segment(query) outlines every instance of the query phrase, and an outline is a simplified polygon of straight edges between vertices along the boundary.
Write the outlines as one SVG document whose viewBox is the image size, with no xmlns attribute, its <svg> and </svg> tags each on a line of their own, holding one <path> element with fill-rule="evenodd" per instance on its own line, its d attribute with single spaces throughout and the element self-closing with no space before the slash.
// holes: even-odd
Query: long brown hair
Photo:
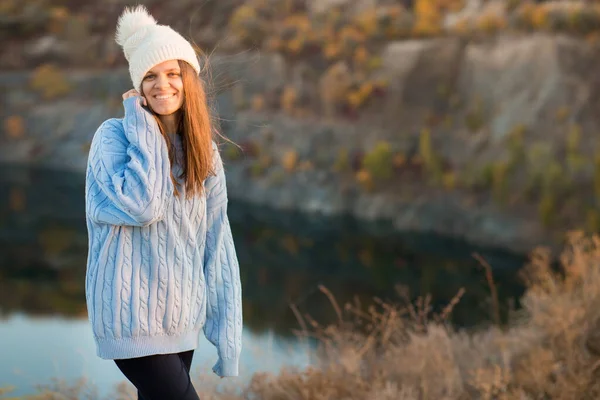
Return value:
<svg viewBox="0 0 600 400">
<path fill-rule="evenodd" d="M 178 177 L 184 179 L 187 199 L 203 192 L 203 181 L 208 177 L 215 174 L 213 166 L 213 149 L 212 144 L 214 131 L 213 122 L 203 81 L 193 68 L 186 61 L 178 60 L 183 85 L 184 97 L 183 103 L 180 109 L 177 125 L 177 130 L 182 138 L 184 156 L 183 157 L 182 174 Z M 175 159 L 175 148 L 169 135 L 165 134 L 165 129 L 158 116 L 154 114 L 169 149 L 170 163 L 172 167 Z M 172 171 L 171 176 L 175 189 L 175 196 L 179 195 L 178 185 Z"/>
</svg>

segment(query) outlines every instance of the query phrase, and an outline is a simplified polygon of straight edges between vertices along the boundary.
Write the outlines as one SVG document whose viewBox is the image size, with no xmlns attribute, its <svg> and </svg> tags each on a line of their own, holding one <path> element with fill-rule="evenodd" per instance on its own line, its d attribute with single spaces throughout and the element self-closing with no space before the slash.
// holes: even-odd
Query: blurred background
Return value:
<svg viewBox="0 0 600 400">
<path fill-rule="evenodd" d="M 376 299 L 411 301 L 430 293 L 433 310 L 439 310 L 463 288 L 464 292 L 449 321 L 457 327 L 468 329 L 505 321 L 524 290 L 518 274 L 534 247 L 560 248 L 567 230 L 597 231 L 600 226 L 600 143 L 598 138 L 600 10 L 598 1 L 445 0 L 0 0 L 0 387 L 15 386 L 11 396 L 29 395 L 54 378 L 72 381 L 85 376 L 106 395 L 123 379 L 112 362 L 97 359 L 86 315 L 84 281 L 87 252 L 84 195 L 84 175 L 90 143 L 97 127 L 107 118 L 123 116 L 121 96 L 131 85 L 126 62 L 114 38 L 116 21 L 125 6 L 144 3 L 159 23 L 170 25 L 192 41 L 202 55 L 207 83 L 222 133 L 240 146 L 222 145 L 231 202 L 229 213 L 241 268 L 245 328 L 242 381 L 261 371 L 277 372 L 284 364 L 302 368 L 310 363 L 305 343 L 294 334 L 300 325 L 293 308 L 325 325 L 337 318 L 324 286 L 340 304 L 359 301 L 365 308 Z M 217 355 L 204 338 L 193 365 L 206 374 Z M 487 271 L 474 255 L 479 253 L 492 267 Z"/>
</svg>

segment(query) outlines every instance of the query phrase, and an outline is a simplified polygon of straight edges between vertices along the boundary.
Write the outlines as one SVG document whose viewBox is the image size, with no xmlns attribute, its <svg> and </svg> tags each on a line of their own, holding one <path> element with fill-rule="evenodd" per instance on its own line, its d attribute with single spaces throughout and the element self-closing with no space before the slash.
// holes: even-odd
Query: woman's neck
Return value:
<svg viewBox="0 0 600 400">
<path fill-rule="evenodd" d="M 177 132 L 177 128 L 178 112 L 175 113 L 170 115 L 164 115 L 159 116 L 159 118 L 167 134 L 168 133 L 173 134 Z"/>
</svg>

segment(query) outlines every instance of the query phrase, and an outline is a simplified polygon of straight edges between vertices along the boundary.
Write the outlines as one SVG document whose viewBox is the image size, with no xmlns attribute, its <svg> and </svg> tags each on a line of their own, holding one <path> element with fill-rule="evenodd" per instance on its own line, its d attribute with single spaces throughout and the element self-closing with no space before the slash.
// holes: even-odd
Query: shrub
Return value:
<svg viewBox="0 0 600 400">
<path fill-rule="evenodd" d="M 535 4 L 528 1 L 516 9 L 515 18 L 517 27 L 533 30 L 549 30 L 555 32 L 568 32 L 574 34 L 587 34 L 597 30 L 600 22 L 600 10 L 596 4 L 588 4 L 581 2 L 549 2 L 541 4 Z"/>
<path fill-rule="evenodd" d="M 339 42 L 335 41 L 331 41 L 331 42 L 326 43 L 324 47 L 323 48 L 323 55 L 326 59 L 330 61 L 338 59 L 341 56 L 342 52 L 342 48 Z"/>
<path fill-rule="evenodd" d="M 517 124 L 511 131 L 508 135 L 508 145 L 510 154 L 510 158 L 508 167 L 511 172 L 520 164 L 525 161 L 526 156 L 524 142 L 524 137 L 528 129 L 522 124 Z"/>
<path fill-rule="evenodd" d="M 412 27 L 412 17 L 401 5 L 380 5 L 363 11 L 350 22 L 354 25 L 366 36 L 367 40 L 376 40 L 391 39 L 406 36 Z"/>
<path fill-rule="evenodd" d="M 516 9 L 515 16 L 517 27 L 533 30 L 545 29 L 549 23 L 549 9 L 546 4 L 537 5 L 529 2 L 526 2 Z"/>
<path fill-rule="evenodd" d="M 449 28 L 452 30 L 450 31 L 459 36 L 467 36 L 473 32 L 473 27 L 470 19 L 468 18 L 461 18 L 454 24 Z"/>
<path fill-rule="evenodd" d="M 567 154 L 567 163 L 568 169 L 572 174 L 576 174 L 584 170 L 588 162 L 587 158 L 579 154 Z"/>
<path fill-rule="evenodd" d="M 310 48 L 319 49 L 320 45 L 318 41 L 318 37 L 313 33 L 314 28 L 312 22 L 306 14 L 295 14 L 285 17 L 275 34 L 279 38 L 279 50 L 288 55 L 297 56 L 304 52 Z"/>
<path fill-rule="evenodd" d="M 337 61 L 345 61 L 350 62 L 356 57 L 359 62 L 362 56 L 366 60 L 364 52 L 368 49 L 364 47 L 367 41 L 367 37 L 358 27 L 348 24 L 342 24 L 339 30 L 332 28 L 326 29 L 319 37 L 322 42 L 320 45 L 324 58 L 332 62 Z M 364 49 L 357 52 L 362 46 Z"/>
<path fill-rule="evenodd" d="M 581 138 L 581 128 L 578 124 L 573 124 L 570 128 L 567 135 L 566 142 L 567 152 L 572 153 L 577 152 L 580 144 Z"/>
<path fill-rule="evenodd" d="M 253 44 L 262 42 L 263 39 L 267 33 L 265 29 L 268 25 L 260 17 L 256 9 L 250 5 L 241 5 L 233 11 L 229 22 L 230 30 L 235 34 L 246 44 Z"/>
<path fill-rule="evenodd" d="M 480 185 L 485 188 L 489 188 L 493 186 L 494 176 L 494 163 L 485 164 L 480 170 L 479 176 L 474 179 L 474 183 Z"/>
<path fill-rule="evenodd" d="M 431 140 L 431 134 L 429 129 L 423 128 L 420 135 L 419 140 L 419 154 L 425 165 L 430 165 L 433 161 L 435 157 L 432 147 Z"/>
<path fill-rule="evenodd" d="M 350 169 L 350 159 L 348 150 L 345 148 L 343 148 L 338 151 L 338 153 L 334 166 L 334 171 L 338 172 L 342 172 L 347 171 Z"/>
<path fill-rule="evenodd" d="M 548 27 L 549 23 L 549 10 L 546 4 L 540 4 L 533 7 L 530 14 L 532 27 L 538 29 L 544 29 Z"/>
<path fill-rule="evenodd" d="M 352 110 L 356 110 L 362 107 L 367 103 L 374 91 L 375 87 L 372 82 L 363 82 L 359 87 L 354 90 L 350 91 L 347 96 L 346 103 Z"/>
<path fill-rule="evenodd" d="M 14 15 L 17 11 L 18 13 L 17 5 L 15 0 L 1 0 L 0 3 L 0 14 L 5 15 Z"/>
<path fill-rule="evenodd" d="M 314 170 L 314 164 L 309 160 L 305 160 L 301 162 L 300 162 L 297 168 L 298 171 L 310 171 Z"/>
<path fill-rule="evenodd" d="M 35 69 L 30 80 L 30 85 L 32 89 L 40 93 L 45 100 L 54 99 L 65 95 L 71 92 L 71 86 L 61 71 L 56 67 L 50 64 L 45 64 Z"/>
<path fill-rule="evenodd" d="M 407 158 L 405 154 L 399 152 L 394 155 L 392 162 L 393 167 L 399 169 L 403 167 L 407 164 Z"/>
<path fill-rule="evenodd" d="M 69 16 L 69 11 L 66 7 L 60 6 L 55 6 L 50 9 L 50 16 L 48 26 L 47 28 L 50 33 L 57 35 L 63 33 L 65 27 L 65 23 Z"/>
<path fill-rule="evenodd" d="M 581 138 L 581 129 L 579 125 L 572 125 L 572 126 L 567 135 L 566 142 L 566 160 L 568 168 L 571 173 L 577 173 L 582 170 L 585 166 L 587 162 L 586 158 L 579 154 L 579 149 Z"/>
<path fill-rule="evenodd" d="M 582 34 L 586 34 L 597 30 L 600 22 L 600 10 L 596 4 L 591 6 L 584 4 L 575 4 L 565 8 L 567 9 L 562 12 L 566 13 L 568 23 L 567 23 L 569 30 L 573 33 Z"/>
<path fill-rule="evenodd" d="M 480 31 L 484 32 L 488 34 L 493 34 L 498 32 L 502 30 L 507 26 L 507 22 L 504 16 L 496 13 L 489 13 L 481 15 L 477 18 L 476 23 L 476 28 Z"/>
<path fill-rule="evenodd" d="M 356 174 L 356 178 L 361 187 L 366 190 L 371 192 L 374 188 L 374 183 L 373 178 L 369 171 L 368 171 L 364 169 L 360 169 Z"/>
<path fill-rule="evenodd" d="M 263 95 L 257 94 L 252 97 L 251 106 L 252 104 L 252 110 L 259 112 L 265 110 L 265 98 Z"/>
<path fill-rule="evenodd" d="M 371 177 L 377 180 L 387 180 L 391 178 L 393 173 L 393 154 L 389 143 L 381 141 L 372 150 L 372 151 L 366 154 L 363 160 L 363 168 L 368 171 Z"/>
<path fill-rule="evenodd" d="M 376 70 L 382 67 L 383 63 L 383 59 L 379 56 L 372 56 L 368 58 L 366 66 L 367 71 L 371 72 L 372 71 Z"/>
<path fill-rule="evenodd" d="M 297 100 L 297 90 L 293 87 L 288 86 L 284 88 L 283 93 L 281 99 L 281 105 L 283 110 L 291 115 L 293 113 Z"/>
<path fill-rule="evenodd" d="M 556 201 L 551 191 L 544 191 L 539 204 L 538 207 L 539 218 L 544 226 L 549 226 L 553 222 L 555 218 L 556 206 Z"/>
<path fill-rule="evenodd" d="M 15 139 L 22 138 L 25 134 L 25 125 L 24 120 L 21 116 L 16 115 L 8 117 L 4 121 L 4 130 L 9 137 Z"/>
<path fill-rule="evenodd" d="M 366 68 L 368 63 L 370 59 L 370 56 L 368 51 L 365 46 L 360 46 L 354 51 L 353 58 L 353 62 L 356 67 L 361 68 Z"/>
<path fill-rule="evenodd" d="M 416 0 L 414 4 L 415 22 L 413 29 L 413 33 L 417 36 L 432 36 L 441 33 L 442 29 L 442 15 L 438 7 L 436 1 L 426 0 Z"/>
<path fill-rule="evenodd" d="M 224 151 L 224 155 L 227 160 L 234 161 L 240 159 L 242 156 L 241 150 L 236 146 L 230 144 L 226 146 Z"/>
<path fill-rule="evenodd" d="M 452 190 L 456 187 L 457 181 L 457 177 L 455 172 L 453 171 L 449 171 L 445 173 L 444 172 L 442 179 L 442 183 L 444 187 L 448 190 Z"/>
<path fill-rule="evenodd" d="M 507 0 L 506 3 L 506 8 L 508 12 L 516 10 L 519 5 L 521 4 L 521 0 Z"/>
<path fill-rule="evenodd" d="M 379 35 L 380 33 L 378 17 L 378 12 L 377 8 L 373 7 L 360 13 L 354 20 L 353 23 L 369 38 L 371 38 Z"/>
<path fill-rule="evenodd" d="M 492 190 L 494 198 L 498 203 L 505 203 L 507 199 L 508 191 L 508 177 L 509 167 L 507 163 L 503 162 L 497 162 L 493 164 L 491 174 L 492 172 Z"/>
<path fill-rule="evenodd" d="M 556 118 L 557 122 L 563 122 L 568 118 L 570 111 L 569 107 L 567 106 L 561 106 L 563 107 L 559 107 L 556 112 Z"/>
<path fill-rule="evenodd" d="M 541 193 L 542 193 L 539 206 L 539 212 L 542 223 L 547 226 L 555 220 L 555 215 L 558 204 L 558 195 L 567 193 L 570 183 L 570 181 L 566 175 L 563 167 L 558 161 L 553 161 L 545 166 L 539 180 Z"/>
<path fill-rule="evenodd" d="M 291 172 L 295 170 L 298 162 L 298 155 L 296 151 L 294 150 L 289 150 L 284 154 L 282 162 L 284 168 L 287 172 Z"/>
<path fill-rule="evenodd" d="M 551 146 L 547 143 L 538 142 L 533 144 L 527 151 L 526 156 L 528 179 L 527 191 L 530 195 L 534 195 L 537 191 L 541 190 L 544 185 L 544 176 L 546 173 L 547 166 L 552 162 L 554 155 Z"/>
<path fill-rule="evenodd" d="M 414 16 L 402 7 L 397 5 L 393 5 L 385 8 L 385 12 L 380 15 L 380 22 L 381 28 L 384 32 L 386 38 L 389 39 L 403 38 L 409 36 L 413 28 L 414 22 Z"/>
<path fill-rule="evenodd" d="M 343 54 L 347 56 L 352 56 L 359 47 L 364 45 L 366 41 L 366 36 L 359 30 L 352 26 L 346 26 L 341 29 L 339 36 L 339 40 L 342 47 Z"/>
<path fill-rule="evenodd" d="M 434 152 L 431 140 L 430 129 L 424 128 L 421 132 L 419 140 L 419 156 L 422 161 L 424 166 L 427 171 L 431 176 L 432 180 L 435 182 L 439 181 L 442 177 L 443 172 L 440 157 Z"/>
</svg>

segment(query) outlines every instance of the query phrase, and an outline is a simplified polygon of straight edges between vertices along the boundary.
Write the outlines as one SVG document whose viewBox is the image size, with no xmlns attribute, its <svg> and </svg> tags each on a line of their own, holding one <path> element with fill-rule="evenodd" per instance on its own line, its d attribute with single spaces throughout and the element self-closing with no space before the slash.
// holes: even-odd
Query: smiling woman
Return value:
<svg viewBox="0 0 600 400">
<path fill-rule="evenodd" d="M 237 257 L 227 213 L 227 194 L 224 168 L 213 135 L 217 134 L 212 125 L 198 59 L 192 46 L 180 35 L 168 26 L 158 24 L 142 5 L 134 9 L 126 9 L 119 19 L 116 37 L 129 63 L 133 88 L 123 94 L 124 118 L 107 120 L 95 132 L 90 149 L 86 177 L 86 218 L 89 241 L 85 288 L 87 308 L 98 354 L 101 358 L 115 360 L 116 365 L 137 388 L 139 399 L 199 399 L 189 376 L 193 354 L 198 345 L 198 334 L 202 330 L 209 341 L 217 348 L 218 358 L 212 369 L 220 377 L 237 376 L 242 336 L 241 284 Z"/>
</svg>

